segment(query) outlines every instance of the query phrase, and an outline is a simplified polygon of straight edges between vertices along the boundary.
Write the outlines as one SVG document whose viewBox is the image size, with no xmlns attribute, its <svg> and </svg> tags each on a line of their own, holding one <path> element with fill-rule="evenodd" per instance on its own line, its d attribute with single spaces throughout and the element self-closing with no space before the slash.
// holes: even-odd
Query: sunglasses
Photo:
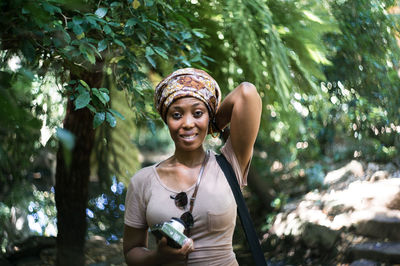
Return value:
<svg viewBox="0 0 400 266">
<path fill-rule="evenodd" d="M 193 204 L 190 204 L 190 210 L 183 213 L 180 218 L 184 223 L 187 231 L 188 233 L 190 230 L 190 228 L 192 228 L 194 224 L 194 220 L 193 216 L 191 212 L 193 208 Z M 181 192 L 174 196 L 171 195 L 170 198 L 175 200 L 174 201 L 175 205 L 179 208 L 181 208 L 185 209 L 188 203 L 188 197 L 186 193 L 185 192 Z"/>
<path fill-rule="evenodd" d="M 194 219 L 192 213 L 197 193 L 200 183 L 204 169 L 209 157 L 209 151 L 207 151 L 206 155 L 202 164 L 193 194 L 191 198 L 190 199 L 190 204 L 189 211 L 184 212 L 181 216 L 180 219 L 184 222 L 186 230 L 186 235 L 190 235 L 190 230 L 194 225 Z M 172 194 L 169 198 L 174 199 L 175 205 L 179 208 L 185 209 L 188 203 L 188 197 L 186 193 L 187 192 L 181 192 L 173 196 Z"/>
</svg>

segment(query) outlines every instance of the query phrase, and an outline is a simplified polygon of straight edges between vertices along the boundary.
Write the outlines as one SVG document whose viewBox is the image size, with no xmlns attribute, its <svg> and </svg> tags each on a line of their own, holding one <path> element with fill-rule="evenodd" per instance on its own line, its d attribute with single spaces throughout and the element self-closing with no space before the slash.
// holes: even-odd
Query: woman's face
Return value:
<svg viewBox="0 0 400 266">
<path fill-rule="evenodd" d="M 186 98 L 181 98 L 172 103 L 168 109 L 166 119 L 170 134 L 175 144 L 176 150 L 187 151 L 192 151 L 202 147 L 202 143 L 207 135 L 209 122 L 209 116 L 207 107 L 202 101 L 192 97 L 184 97 Z"/>
</svg>

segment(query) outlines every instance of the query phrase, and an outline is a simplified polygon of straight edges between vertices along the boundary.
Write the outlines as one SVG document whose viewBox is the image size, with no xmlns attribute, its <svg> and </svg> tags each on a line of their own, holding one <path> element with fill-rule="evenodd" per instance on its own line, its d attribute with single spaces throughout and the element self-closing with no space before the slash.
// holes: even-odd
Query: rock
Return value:
<svg viewBox="0 0 400 266">
<path fill-rule="evenodd" d="M 301 232 L 300 228 L 302 227 L 303 223 L 297 216 L 295 213 L 291 213 L 287 215 L 281 213 L 276 216 L 274 224 L 269 231 L 272 234 L 279 236 L 279 237 L 287 235 L 297 236 L 301 234 Z"/>
<path fill-rule="evenodd" d="M 381 265 L 380 262 L 394 262 L 399 263 L 396 251 L 400 253 L 400 243 L 384 243 L 362 244 L 361 243 L 380 240 L 385 241 L 400 241 L 400 177 L 400 171 L 393 168 L 392 164 L 380 165 L 373 163 L 369 163 L 364 172 L 362 163 L 353 161 L 348 164 L 327 174 L 324 181 L 326 186 L 319 190 L 315 190 L 287 204 L 277 216 L 267 235 L 271 240 L 273 236 L 276 241 L 283 241 L 278 244 L 284 246 L 291 241 L 290 248 L 300 241 L 315 254 L 327 254 L 338 257 L 346 255 L 349 246 L 354 245 L 350 252 L 351 260 L 366 259 L 354 261 L 352 265 Z M 339 255 L 335 254 L 336 250 Z"/>
<path fill-rule="evenodd" d="M 339 232 L 329 229 L 328 227 L 311 223 L 304 223 L 302 230 L 301 238 L 305 244 L 309 247 L 313 248 L 318 247 L 327 250 L 332 248 L 339 236 Z"/>
<path fill-rule="evenodd" d="M 400 178 L 400 170 L 396 171 L 392 174 L 393 179 L 394 178 Z"/>
<path fill-rule="evenodd" d="M 346 181 L 350 176 L 354 176 L 359 178 L 363 176 L 364 174 L 363 166 L 360 162 L 353 160 L 348 164 L 343 167 L 333 171 L 329 172 L 326 176 L 324 180 L 324 185 L 331 185 Z"/>
<path fill-rule="evenodd" d="M 393 198 L 386 206 L 387 208 L 396 210 L 400 210 L 400 192 L 398 192 Z"/>
<path fill-rule="evenodd" d="M 370 172 L 375 172 L 379 170 L 379 165 L 375 163 L 371 162 L 369 163 L 368 163 L 367 167 L 367 171 Z"/>
<path fill-rule="evenodd" d="M 374 181 L 386 179 L 389 175 L 389 172 L 382 170 L 378 170 L 380 171 L 377 171 L 373 174 L 369 180 L 370 181 L 374 182 Z"/>
<path fill-rule="evenodd" d="M 387 164 L 386 164 L 384 168 L 387 172 L 392 173 L 396 171 L 397 170 L 396 166 L 392 163 L 391 162 Z"/>
<path fill-rule="evenodd" d="M 355 229 L 357 234 L 365 236 L 372 237 L 378 239 L 387 239 L 391 240 L 400 241 L 400 211 L 394 210 L 385 210 L 380 212 L 376 212 L 373 210 L 368 211 L 362 211 L 353 213 L 352 217 L 355 224 Z"/>
<path fill-rule="evenodd" d="M 107 243 L 105 238 L 101 236 L 93 236 L 86 241 L 85 245 L 86 265 L 118 265 L 124 262 L 123 252 L 122 247 L 122 243 L 113 243 L 111 244 Z"/>
<path fill-rule="evenodd" d="M 361 259 L 359 260 L 357 260 L 351 263 L 350 266 L 377 266 L 378 264 L 377 262 L 369 260 Z"/>
<path fill-rule="evenodd" d="M 381 262 L 390 263 L 400 263 L 400 242 L 388 242 L 384 243 L 376 242 L 370 242 L 368 243 L 363 243 L 351 246 L 349 250 L 349 254 L 348 255 L 350 259 L 367 259 Z"/>
</svg>

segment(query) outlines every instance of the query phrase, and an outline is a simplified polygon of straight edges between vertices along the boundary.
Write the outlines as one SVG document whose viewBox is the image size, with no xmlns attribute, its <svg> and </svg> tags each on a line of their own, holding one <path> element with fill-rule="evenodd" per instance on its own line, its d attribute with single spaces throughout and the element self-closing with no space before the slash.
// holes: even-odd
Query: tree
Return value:
<svg viewBox="0 0 400 266">
<path fill-rule="evenodd" d="M 394 15 L 389 13 L 389 9 L 397 5 L 396 1 L 329 1 L 332 11 L 338 22 L 341 34 L 328 34 L 325 39 L 327 46 L 330 50 L 332 65 L 325 68 L 325 72 L 328 79 L 327 90 L 334 101 L 331 111 L 332 115 L 329 119 L 335 124 L 343 125 L 343 128 L 331 128 L 336 131 L 343 130 L 348 135 L 362 143 L 358 149 L 362 152 L 363 156 L 376 160 L 385 160 L 398 157 L 396 151 L 400 146 L 400 141 L 396 127 L 400 122 L 399 118 L 400 90 L 400 79 L 397 71 L 400 58 L 400 48 L 396 40 L 399 30 L 398 18 Z M 368 144 L 367 140 L 372 140 L 372 145 Z"/>
<path fill-rule="evenodd" d="M 200 22 L 193 27 L 205 26 L 205 32 L 209 37 L 209 43 L 204 48 L 205 55 L 210 57 L 214 60 L 209 64 L 208 69 L 218 81 L 225 94 L 243 80 L 254 82 L 263 100 L 263 112 L 261 126 L 255 149 L 259 152 L 255 154 L 252 164 L 257 170 L 252 172 L 250 185 L 267 207 L 275 196 L 270 190 L 272 178 L 269 169 L 273 162 L 277 160 L 287 163 L 295 161 L 297 152 L 296 143 L 303 138 L 306 131 L 303 121 L 303 117 L 294 106 L 300 104 L 294 95 L 320 95 L 322 92 L 319 86 L 319 81 L 325 79 L 322 66 L 330 63 L 327 59 L 327 50 L 323 41 L 324 34 L 338 32 L 337 24 L 330 12 L 329 5 L 324 1 L 285 1 L 277 0 L 267 1 L 252 0 L 248 1 L 231 1 L 227 2 L 215 1 L 194 5 L 192 12 Z"/>
<path fill-rule="evenodd" d="M 104 1 L 99 3 L 92 1 L 76 1 L 68 3 L 43 0 L 39 1 L 10 1 L 1 3 L 2 16 L 0 23 L 3 29 L 0 36 L 3 63 L 14 55 L 20 56 L 22 69 L 31 71 L 38 80 L 47 75 L 54 75 L 59 83 L 64 89 L 63 93 L 67 99 L 67 109 L 63 130 L 59 130 L 58 135 L 62 143 L 57 154 L 56 197 L 58 226 L 57 249 L 57 265 L 84 265 L 83 247 L 86 230 L 86 211 L 90 162 L 90 156 L 94 139 L 94 129 L 106 121 L 113 128 L 119 113 L 110 108 L 109 90 L 101 87 L 106 73 L 115 75 L 118 89 L 123 89 L 133 94 L 132 106 L 140 118 L 150 120 L 148 106 L 150 101 L 146 76 L 142 69 L 145 64 L 155 68 L 158 60 L 169 60 L 181 65 L 190 65 L 194 58 L 202 58 L 198 41 L 201 37 L 201 32 L 187 26 L 188 22 L 183 13 L 184 4 L 174 1 L 172 6 L 161 1 L 130 1 L 126 2 Z"/>
</svg>

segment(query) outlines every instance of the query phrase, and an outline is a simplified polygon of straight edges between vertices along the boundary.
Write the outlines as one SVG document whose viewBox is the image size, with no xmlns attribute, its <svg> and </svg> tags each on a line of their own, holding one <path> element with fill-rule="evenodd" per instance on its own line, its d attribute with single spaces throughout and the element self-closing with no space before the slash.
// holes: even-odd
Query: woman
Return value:
<svg viewBox="0 0 400 266">
<path fill-rule="evenodd" d="M 164 264 L 179 265 L 183 264 L 194 265 L 238 265 L 232 247 L 232 238 L 236 220 L 236 203 L 230 187 L 216 160 L 214 152 L 204 151 L 203 143 L 208 133 L 223 129 L 230 123 L 230 136 L 221 151 L 232 165 L 241 186 L 247 185 L 247 174 L 252 155 L 254 143 L 258 132 L 261 113 L 261 100 L 254 85 L 244 82 L 232 91 L 220 104 L 221 94 L 217 82 L 204 71 L 191 68 L 176 70 L 157 85 L 155 93 L 155 105 L 160 115 L 168 127 L 171 137 L 175 144 L 175 152 L 171 157 L 155 165 L 141 169 L 132 178 L 127 192 L 123 246 L 127 265 L 157 265 Z M 160 240 L 155 250 L 147 250 L 148 228 L 156 224 L 168 221 L 173 217 L 187 218 L 186 214 L 191 218 L 185 222 L 188 227 L 187 234 L 190 239 L 180 248 L 173 248 L 168 245 L 165 236 Z"/>
</svg>

